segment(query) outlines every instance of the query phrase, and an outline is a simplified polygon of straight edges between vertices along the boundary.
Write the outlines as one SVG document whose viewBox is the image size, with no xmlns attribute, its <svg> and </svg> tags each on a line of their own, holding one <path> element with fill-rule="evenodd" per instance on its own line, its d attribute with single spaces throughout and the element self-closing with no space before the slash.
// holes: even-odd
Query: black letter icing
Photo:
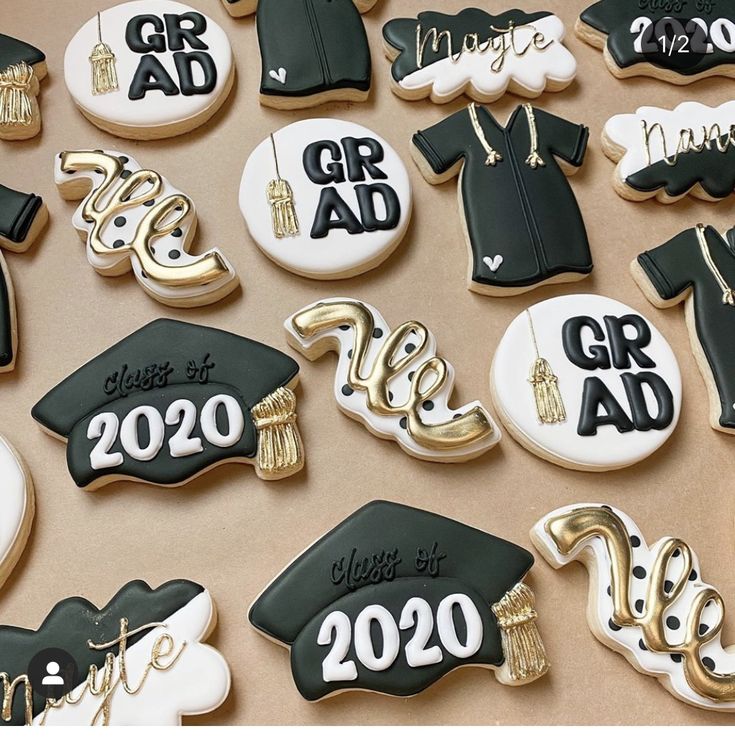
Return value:
<svg viewBox="0 0 735 743">
<path fill-rule="evenodd" d="M 334 187 L 329 187 L 322 190 L 311 233 L 311 238 L 316 239 L 326 237 L 331 229 L 345 229 L 350 234 L 358 234 L 364 232 L 364 228 L 353 212 Z M 331 217 L 333 213 L 337 215 L 338 219 L 332 221 Z"/>
<path fill-rule="evenodd" d="M 384 151 L 382 145 L 373 138 L 361 138 L 345 137 L 341 141 L 345 154 L 347 166 L 348 177 L 351 182 L 365 182 L 365 172 L 373 179 L 380 180 L 386 180 L 387 176 L 382 170 L 376 167 L 374 163 L 382 162 L 384 158 Z M 367 147 L 369 151 L 366 155 L 360 151 L 360 147 Z"/>
<path fill-rule="evenodd" d="M 179 90 L 173 80 L 163 66 L 159 59 L 147 53 L 142 58 L 131 83 L 128 95 L 130 100 L 138 100 L 144 98 L 147 92 L 151 90 L 161 90 L 166 96 L 179 95 Z"/>
<path fill-rule="evenodd" d="M 366 232 L 381 230 L 390 230 L 396 227 L 400 219 L 401 209 L 399 200 L 393 188 L 384 183 L 373 183 L 371 184 L 360 184 L 355 187 L 363 226 Z M 381 196 L 385 207 L 385 216 L 382 220 L 377 217 L 375 205 L 375 195 Z"/>
<path fill-rule="evenodd" d="M 577 430 L 579 436 L 593 436 L 597 434 L 598 426 L 614 424 L 620 434 L 634 430 L 633 424 L 623 409 L 602 380 L 596 377 L 587 377 L 584 383 L 581 410 Z M 597 415 L 600 404 L 607 415 Z"/>
<path fill-rule="evenodd" d="M 303 158 L 303 167 L 310 180 L 319 185 L 327 185 L 333 183 L 341 183 L 345 181 L 344 167 L 338 162 L 342 159 L 342 153 L 336 142 L 328 140 L 322 140 L 308 145 L 304 151 Z M 328 150 L 333 160 L 324 169 L 322 165 L 322 152 Z"/>
<path fill-rule="evenodd" d="M 185 53 L 177 52 L 173 55 L 176 68 L 178 74 L 181 93 L 186 96 L 201 94 L 207 94 L 214 90 L 217 80 L 217 70 L 212 58 L 208 53 L 199 51 Z M 204 81 L 199 85 L 195 84 L 192 69 L 192 63 L 198 63 L 204 74 Z"/>
<path fill-rule="evenodd" d="M 610 368 L 610 358 L 606 346 L 593 345 L 589 347 L 591 357 L 585 353 L 581 340 L 581 332 L 584 327 L 589 327 L 592 331 L 596 341 L 605 341 L 604 333 L 598 322 L 589 316 L 579 316 L 568 319 L 564 324 L 562 330 L 562 339 L 565 352 L 569 360 L 578 367 L 589 370 Z"/>
<path fill-rule="evenodd" d="M 207 28 L 206 18 L 198 12 L 187 12 L 179 15 L 175 14 L 164 14 L 165 23 L 169 49 L 174 52 L 184 50 L 186 42 L 193 49 L 206 50 L 210 47 L 198 37 L 204 34 Z M 191 28 L 182 28 L 181 21 L 191 21 Z"/>
<path fill-rule="evenodd" d="M 646 321 L 640 315 L 630 314 L 618 318 L 614 316 L 604 316 L 612 355 L 613 366 L 617 369 L 630 369 L 630 358 L 634 359 L 638 366 L 642 368 L 655 368 L 656 363 L 641 350 L 651 342 L 651 331 Z M 624 329 L 627 325 L 636 329 L 636 337 L 632 339 L 625 336 Z"/>
<path fill-rule="evenodd" d="M 637 374 L 623 373 L 621 376 L 631 408 L 633 420 L 636 429 L 640 431 L 662 430 L 669 426 L 673 419 L 674 413 L 673 395 L 667 383 L 658 375 L 652 372 L 641 372 Z M 643 390 L 644 383 L 653 392 L 659 410 L 654 418 L 650 414 Z"/>
<path fill-rule="evenodd" d="M 152 14 L 136 15 L 130 19 L 126 27 L 125 37 L 127 45 L 131 51 L 142 54 L 152 52 L 164 52 L 166 49 L 166 42 L 165 37 L 161 34 L 164 30 L 164 24 L 160 17 Z M 157 33 L 151 34 L 147 39 L 143 39 L 142 32 L 143 27 L 148 24 L 151 24 Z"/>
</svg>

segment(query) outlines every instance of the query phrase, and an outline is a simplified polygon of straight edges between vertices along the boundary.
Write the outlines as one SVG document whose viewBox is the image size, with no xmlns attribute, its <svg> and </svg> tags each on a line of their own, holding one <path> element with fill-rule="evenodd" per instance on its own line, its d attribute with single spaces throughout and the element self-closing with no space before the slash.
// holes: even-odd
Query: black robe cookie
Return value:
<svg viewBox="0 0 735 743">
<path fill-rule="evenodd" d="M 409 696 L 420 692 L 451 671 L 465 665 L 491 667 L 500 683 L 516 685 L 532 682 L 549 670 L 544 648 L 535 623 L 534 593 L 521 581 L 534 563 L 531 554 L 522 548 L 457 521 L 397 503 L 375 500 L 357 511 L 296 558 L 261 594 L 248 611 L 251 624 L 268 638 L 290 648 L 292 673 L 298 690 L 310 702 L 348 690 L 368 690 L 396 696 Z"/>
<path fill-rule="evenodd" d="M 471 257 L 468 285 L 471 290 L 488 295 L 509 295 L 522 293 L 542 284 L 577 281 L 592 271 L 592 260 L 583 218 L 566 177 L 582 165 L 590 132 L 586 126 L 575 124 L 527 104 L 517 107 L 505 125 L 498 123 L 489 110 L 473 103 L 427 129 L 418 131 L 412 138 L 412 156 L 428 183 L 438 184 L 458 175 L 463 222 Z"/>
<path fill-rule="evenodd" d="M 114 480 L 129 479 L 169 486 L 181 485 L 227 460 L 254 464 L 259 477 L 271 480 L 289 476 L 303 468 L 303 450 L 296 422 L 296 398 L 294 392 L 299 368 L 296 362 L 281 352 L 257 342 L 217 329 L 161 318 L 141 328 L 77 370 L 48 393 L 32 408 L 32 416 L 47 432 L 67 441 L 67 464 L 76 485 L 92 491 Z"/>
<path fill-rule="evenodd" d="M 0 247 L 15 252 L 25 252 L 36 239 L 48 220 L 48 211 L 40 196 L 16 191 L 0 184 Z M 15 296 L 11 277 L 4 258 L 0 253 L 0 373 L 12 371 L 15 366 L 17 354 L 17 324 Z"/>
<path fill-rule="evenodd" d="M 39 82 L 47 75 L 46 57 L 42 51 L 25 42 L 0 33 L 0 139 L 11 140 L 22 140 L 31 138 L 37 135 L 41 128 L 41 116 L 37 98 L 40 90 Z"/>
<path fill-rule="evenodd" d="M 544 90 L 557 91 L 564 89 L 573 81 L 576 73 L 576 60 L 562 42 L 565 32 L 564 25 L 558 17 L 547 11 L 528 13 L 515 9 L 493 15 L 479 8 L 467 8 L 454 15 L 431 11 L 419 12 L 417 18 L 400 18 L 389 21 L 383 28 L 384 47 L 387 57 L 392 60 L 391 75 L 392 90 L 401 98 L 415 100 L 429 96 L 436 103 L 448 102 L 464 92 L 477 101 L 491 102 L 502 96 L 507 90 L 531 97 L 539 96 Z"/>
<path fill-rule="evenodd" d="M 735 73 L 735 2 L 731 0 L 600 0 L 584 10 L 577 20 L 575 31 L 580 38 L 595 47 L 603 49 L 606 65 L 616 77 L 648 76 L 683 85 L 706 77 L 719 75 L 732 77 Z"/>
<path fill-rule="evenodd" d="M 709 420 L 712 427 L 726 433 L 735 434 L 735 295 L 735 230 L 730 229 L 724 237 L 713 227 L 700 224 L 677 235 L 658 247 L 642 253 L 630 266 L 634 278 L 649 301 L 659 308 L 666 308 L 684 302 L 687 326 L 694 355 L 707 387 L 709 398 Z"/>
<path fill-rule="evenodd" d="M 216 625 L 216 613 L 210 593 L 199 584 L 177 579 L 152 590 L 144 581 L 129 582 L 102 609 L 79 597 L 64 599 L 55 606 L 37 630 L 0 625 L 0 675 L 3 710 L 0 725 L 179 725 L 183 716 L 203 714 L 219 707 L 229 694 L 230 674 L 226 661 L 215 649 L 203 643 Z"/>
<path fill-rule="evenodd" d="M 284 109 L 296 109 L 316 106 L 329 101 L 363 101 L 367 99 L 371 83 L 371 58 L 366 33 L 360 14 L 371 9 L 377 0 L 259 0 L 257 7 L 257 33 L 261 56 L 260 102 L 264 105 Z"/>
</svg>

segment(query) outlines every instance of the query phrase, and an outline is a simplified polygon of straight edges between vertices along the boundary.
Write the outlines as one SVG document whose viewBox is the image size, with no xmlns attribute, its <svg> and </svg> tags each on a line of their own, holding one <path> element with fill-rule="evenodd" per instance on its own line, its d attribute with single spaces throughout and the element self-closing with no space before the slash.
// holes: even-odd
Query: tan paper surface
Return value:
<svg viewBox="0 0 735 743">
<path fill-rule="evenodd" d="M 219 605 L 219 625 L 211 639 L 232 664 L 233 684 L 230 700 L 216 713 L 194 720 L 214 724 L 322 724 L 727 723 L 733 718 L 687 707 L 593 638 L 584 619 L 588 584 L 583 568 L 576 564 L 556 573 L 540 560 L 531 572 L 542 632 L 554 667 L 545 679 L 520 689 L 501 686 L 486 669 L 461 669 L 414 699 L 396 699 L 354 692 L 314 705 L 302 700 L 292 683 L 287 651 L 256 634 L 245 621 L 249 604 L 288 561 L 339 521 L 374 497 L 389 498 L 436 511 L 529 547 L 528 529 L 547 510 L 585 499 L 611 503 L 630 513 L 650 542 L 666 534 L 682 537 L 698 552 L 706 579 L 720 589 L 731 609 L 735 601 L 733 460 L 735 440 L 708 427 L 706 390 L 692 357 L 681 308 L 660 312 L 648 304 L 627 273 L 631 258 L 701 220 L 725 229 L 733 225 L 732 199 L 715 205 L 689 198 L 673 206 L 628 203 L 614 194 L 610 180 L 614 166 L 600 151 L 600 131 L 608 116 L 647 104 L 668 107 L 692 98 L 714 106 L 731 94 L 734 82 L 716 78 L 685 88 L 645 79 L 618 81 L 605 69 L 601 53 L 575 38 L 570 28 L 585 2 L 565 0 L 490 4 L 496 12 L 511 7 L 555 10 L 568 26 L 568 45 L 579 61 L 578 80 L 564 92 L 543 95 L 537 103 L 556 114 L 591 126 L 590 147 L 584 166 L 571 180 L 588 227 L 595 263 L 593 277 L 577 284 L 506 299 L 488 299 L 465 290 L 467 259 L 457 210 L 455 181 L 435 188 L 424 182 L 408 155 L 410 135 L 467 104 L 464 98 L 445 106 L 400 101 L 389 90 L 389 65 L 380 48 L 382 23 L 432 6 L 457 12 L 467 0 L 383 0 L 365 17 L 374 59 L 373 93 L 365 105 L 330 105 L 307 113 L 277 112 L 258 106 L 259 60 L 253 19 L 232 20 L 218 0 L 190 0 L 227 29 L 236 55 L 238 77 L 233 95 L 209 124 L 189 135 L 147 144 L 121 140 L 99 131 L 81 116 L 66 91 L 62 67 L 66 41 L 101 6 L 94 0 L 4 0 L 0 19 L 1 31 L 40 46 L 48 56 L 49 77 L 41 85 L 42 135 L 25 143 L 0 142 L 0 183 L 44 196 L 52 216 L 49 229 L 27 255 L 6 255 L 18 298 L 20 353 L 16 371 L 0 378 L 1 430 L 24 455 L 37 486 L 37 518 L 27 551 L 0 595 L 0 623 L 37 627 L 57 600 L 77 594 L 103 604 L 127 581 L 140 577 L 156 585 L 173 578 L 191 578 L 207 586 Z M 289 313 L 318 298 L 339 295 L 359 297 L 377 306 L 392 326 L 412 317 L 427 324 L 438 337 L 440 352 L 457 368 L 457 400 L 489 400 L 488 377 L 493 350 L 508 323 L 529 304 L 572 290 L 607 294 L 645 313 L 667 337 L 678 356 L 686 388 L 680 425 L 664 449 L 636 467 L 610 474 L 575 474 L 539 460 L 507 437 L 492 453 L 465 465 L 419 463 L 339 412 L 332 395 L 335 357 L 302 364 L 299 410 L 308 466 L 302 474 L 278 483 L 261 482 L 249 467 L 229 464 L 177 490 L 120 482 L 91 495 L 76 489 L 66 469 L 64 445 L 41 432 L 29 416 L 31 405 L 76 367 L 152 319 L 165 316 L 214 325 L 287 350 L 281 323 Z M 273 265 L 249 239 L 238 206 L 239 177 L 250 150 L 270 132 L 304 116 L 333 116 L 356 120 L 386 137 L 405 159 L 415 188 L 415 214 L 405 242 L 383 266 L 357 279 L 329 283 L 298 278 Z M 103 278 L 92 270 L 70 220 L 76 205 L 58 197 L 51 172 L 55 152 L 76 148 L 112 148 L 131 153 L 143 166 L 156 169 L 193 198 L 199 215 L 198 251 L 217 244 L 236 265 L 244 288 L 222 303 L 200 310 L 171 310 L 148 298 L 132 277 Z M 491 107 L 502 122 L 519 101 L 509 95 Z M 723 639 L 735 641 L 731 624 Z"/>
</svg>

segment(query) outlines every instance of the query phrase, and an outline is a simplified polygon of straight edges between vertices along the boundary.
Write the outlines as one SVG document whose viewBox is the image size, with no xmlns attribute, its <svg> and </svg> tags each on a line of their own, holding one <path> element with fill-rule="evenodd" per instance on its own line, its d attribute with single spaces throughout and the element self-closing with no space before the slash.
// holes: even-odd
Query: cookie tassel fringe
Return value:
<svg viewBox="0 0 735 743">
<path fill-rule="evenodd" d="M 37 91 L 35 74 L 32 67 L 22 60 L 19 64 L 12 64 L 0 72 L 0 126 L 29 126 L 33 119 L 33 110 L 31 97 L 35 95 Z"/>
<path fill-rule="evenodd" d="M 303 447 L 296 422 L 296 396 L 290 389 L 281 387 L 253 407 L 252 416 L 258 435 L 257 467 L 259 475 L 265 479 L 279 479 L 293 474 L 302 468 L 304 461 Z"/>
<path fill-rule="evenodd" d="M 93 48 L 92 53 L 89 59 L 92 66 L 92 93 L 95 95 L 101 95 L 118 90 L 118 81 L 116 69 L 116 58 L 110 47 L 102 41 L 101 28 L 101 17 L 99 11 L 97 15 L 98 25 L 98 42 Z"/>
<path fill-rule="evenodd" d="M 281 178 L 274 138 L 272 132 L 270 136 L 272 146 L 277 178 L 269 182 L 267 186 L 267 196 L 271 209 L 272 225 L 274 236 L 279 239 L 284 237 L 297 235 L 299 231 L 299 224 L 295 209 L 293 191 L 288 181 Z"/>
<path fill-rule="evenodd" d="M 540 422 L 544 424 L 560 423 L 566 421 L 566 413 L 565 408 L 558 384 L 558 378 L 553 372 L 547 360 L 539 356 L 534 363 L 529 380 L 533 388 L 537 413 Z"/>
<path fill-rule="evenodd" d="M 534 595 L 530 588 L 523 583 L 519 583 L 506 593 L 500 601 L 491 606 L 500 629 L 503 653 L 508 674 L 511 683 L 527 683 L 533 681 L 546 673 L 550 666 L 543 643 L 536 624 L 537 615 Z"/>
</svg>

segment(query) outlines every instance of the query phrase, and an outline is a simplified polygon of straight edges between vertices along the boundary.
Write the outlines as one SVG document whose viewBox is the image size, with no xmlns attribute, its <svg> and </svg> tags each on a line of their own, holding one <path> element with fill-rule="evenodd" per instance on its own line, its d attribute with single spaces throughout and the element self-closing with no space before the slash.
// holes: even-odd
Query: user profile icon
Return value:
<svg viewBox="0 0 735 743">
<path fill-rule="evenodd" d="M 28 667 L 27 674 L 35 694 L 50 699 L 59 699 L 73 690 L 81 681 L 78 677 L 78 668 L 73 656 L 61 648 L 47 648 L 37 653 L 31 661 Z"/>
</svg>

